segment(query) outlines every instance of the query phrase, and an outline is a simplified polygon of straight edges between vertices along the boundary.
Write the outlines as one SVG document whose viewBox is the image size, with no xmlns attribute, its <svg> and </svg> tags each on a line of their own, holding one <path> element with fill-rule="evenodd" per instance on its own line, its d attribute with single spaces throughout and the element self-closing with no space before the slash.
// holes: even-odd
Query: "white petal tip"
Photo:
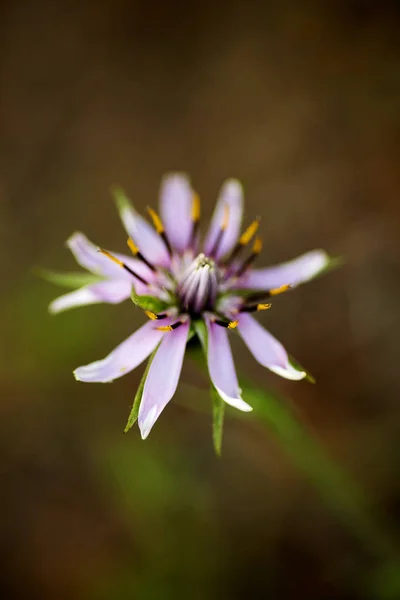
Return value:
<svg viewBox="0 0 400 600">
<path fill-rule="evenodd" d="M 241 183 L 238 179 L 230 178 L 225 181 L 222 188 L 224 192 L 230 195 L 241 195 L 243 191 L 243 187 Z"/>
<path fill-rule="evenodd" d="M 114 381 L 115 377 L 100 375 L 97 371 L 92 369 L 92 365 L 89 365 L 85 367 L 80 367 L 73 371 L 73 375 L 77 381 L 87 383 L 110 383 Z"/>
<path fill-rule="evenodd" d="M 157 418 L 157 405 L 154 405 L 148 412 L 144 419 L 139 418 L 139 426 L 142 440 L 145 440 L 148 436 Z"/>
<path fill-rule="evenodd" d="M 94 382 L 95 383 L 106 383 L 107 381 L 108 380 L 101 379 L 97 379 L 93 377 L 93 373 L 91 369 L 89 364 L 87 367 L 79 367 L 73 371 L 73 374 L 76 380 L 80 382 L 90 383 Z"/>
<path fill-rule="evenodd" d="M 304 281 L 306 281 L 315 277 L 322 271 L 326 269 L 329 265 L 331 261 L 331 257 L 322 249 L 317 249 L 312 251 L 311 251 L 304 256 L 307 257 L 308 261 L 305 272 Z"/>
<path fill-rule="evenodd" d="M 163 177 L 162 182 L 165 186 L 165 184 L 169 185 L 174 184 L 183 184 L 187 185 L 190 181 L 189 175 L 184 172 L 167 172 Z"/>
<path fill-rule="evenodd" d="M 70 306 L 69 303 L 64 301 L 64 296 L 62 296 L 52 301 L 48 307 L 48 310 L 49 314 L 53 315 L 58 314 L 67 310 L 70 308 L 74 308 L 74 305 Z"/>
<path fill-rule="evenodd" d="M 76 243 L 77 241 L 82 240 L 82 239 L 86 241 L 87 239 L 85 235 L 81 232 L 77 231 L 78 232 L 75 232 L 67 239 L 65 243 L 67 247 L 71 249 Z"/>
<path fill-rule="evenodd" d="M 234 407 L 243 412 L 252 412 L 253 410 L 253 408 L 243 401 L 242 402 L 240 405 L 238 404 Z"/>
<path fill-rule="evenodd" d="M 76 381 L 82 381 L 82 380 L 79 375 L 78 372 L 79 369 L 77 369 L 73 371 L 73 375 Z"/>
<path fill-rule="evenodd" d="M 285 368 L 278 366 L 268 366 L 269 369 L 276 374 L 284 378 L 289 380 L 298 381 L 304 379 L 308 374 L 304 371 L 299 371 L 290 365 Z"/>
<path fill-rule="evenodd" d="M 221 389 L 216 387 L 216 391 L 225 402 L 231 406 L 243 412 L 250 412 L 254 409 L 244 401 L 243 401 L 241 397 L 232 397 L 223 392 Z"/>
</svg>

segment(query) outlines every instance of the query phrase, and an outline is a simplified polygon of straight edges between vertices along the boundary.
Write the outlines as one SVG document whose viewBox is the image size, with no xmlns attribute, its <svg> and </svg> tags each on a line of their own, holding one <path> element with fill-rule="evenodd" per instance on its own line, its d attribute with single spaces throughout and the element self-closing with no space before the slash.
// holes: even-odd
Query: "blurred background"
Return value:
<svg viewBox="0 0 400 600">
<path fill-rule="evenodd" d="M 13 599 L 231 599 L 250 598 L 293 599 L 397 598 L 387 557 L 356 533 L 346 515 L 333 511 L 272 432 L 253 420 L 236 420 L 227 412 L 222 459 L 213 455 L 208 381 L 188 359 L 175 400 L 168 406 L 146 442 L 142 442 L 136 427 L 124 436 L 123 430 L 143 368 L 107 386 L 78 384 L 71 375 L 74 368 L 104 356 L 143 322 L 143 315 L 130 304 L 89 306 L 51 317 L 46 310 L 50 301 L 64 291 L 32 275 L 33 267 L 74 270 L 76 265 L 63 243 L 75 229 L 84 231 L 93 241 L 113 250 L 126 251 L 126 237 L 108 192 L 112 184 L 121 184 L 140 210 L 156 202 L 161 175 L 170 170 L 187 170 L 202 199 L 204 215 L 208 217 L 223 179 L 238 176 L 245 185 L 247 220 L 261 214 L 264 248 L 259 264 L 277 263 L 319 246 L 348 260 L 343 267 L 281 298 L 261 320 L 316 377 L 317 385 L 283 381 L 256 364 L 236 335 L 232 336 L 237 366 L 256 386 L 280 394 L 326 450 L 366 493 L 366 501 L 397 545 L 400 503 L 398 435 L 400 423 L 398 361 L 399 352 L 400 100 L 399 4 L 395 1 L 327 1 L 147 3 L 124 0 L 3 1 L 0 11 L 0 242 L 1 292 L 0 431 L 2 483 L 0 497 L 1 597 Z M 184 406 L 188 397 L 204 407 L 203 414 Z"/>
</svg>

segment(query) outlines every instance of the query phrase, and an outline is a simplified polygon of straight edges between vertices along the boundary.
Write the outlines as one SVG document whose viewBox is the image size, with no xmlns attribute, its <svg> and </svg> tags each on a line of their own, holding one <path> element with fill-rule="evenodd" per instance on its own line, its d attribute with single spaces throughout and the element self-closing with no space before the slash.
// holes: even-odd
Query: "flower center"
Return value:
<svg viewBox="0 0 400 600">
<path fill-rule="evenodd" d="M 205 310 L 211 310 L 215 302 L 217 296 L 219 277 L 219 269 L 212 259 L 201 253 L 194 259 L 185 272 L 178 284 L 177 290 L 182 310 L 193 315 L 198 315 Z"/>
</svg>

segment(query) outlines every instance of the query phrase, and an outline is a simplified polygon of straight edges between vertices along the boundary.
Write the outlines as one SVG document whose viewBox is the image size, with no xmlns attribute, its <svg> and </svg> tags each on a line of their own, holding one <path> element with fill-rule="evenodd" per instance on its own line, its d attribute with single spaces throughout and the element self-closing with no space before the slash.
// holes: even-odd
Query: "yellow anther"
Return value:
<svg viewBox="0 0 400 600">
<path fill-rule="evenodd" d="M 286 284 L 276 288 L 274 288 L 268 291 L 269 295 L 273 296 L 278 295 L 288 290 L 292 287 L 291 284 Z"/>
<path fill-rule="evenodd" d="M 167 326 L 160 326 L 156 328 L 157 330 L 162 331 L 166 331 L 164 332 L 171 331 L 173 330 L 173 327 L 170 325 L 165 325 Z"/>
<path fill-rule="evenodd" d="M 261 311 L 270 309 L 272 305 L 271 303 L 266 303 L 268 304 L 258 304 L 257 307 L 257 311 Z"/>
<path fill-rule="evenodd" d="M 258 254 L 261 252 L 262 246 L 262 242 L 261 238 L 257 237 L 254 242 L 252 250 L 253 255 L 254 254 Z"/>
<path fill-rule="evenodd" d="M 157 320 L 157 315 L 153 312 L 149 310 L 146 310 L 144 311 L 147 317 L 152 320 Z"/>
<path fill-rule="evenodd" d="M 241 236 L 239 239 L 239 243 L 244 246 L 245 245 L 247 245 L 258 229 L 259 225 L 259 219 L 256 219 L 249 225 L 245 231 Z"/>
<path fill-rule="evenodd" d="M 193 222 L 198 222 L 200 218 L 200 199 L 199 195 L 195 192 L 193 196 L 192 202 L 191 215 Z"/>
<path fill-rule="evenodd" d="M 239 322 L 238 320 L 233 320 L 235 321 L 231 321 L 228 325 L 227 328 L 230 329 L 234 329 L 238 326 Z"/>
<path fill-rule="evenodd" d="M 224 210 L 223 221 L 221 227 L 222 231 L 226 230 L 227 226 L 228 226 L 230 213 L 230 208 L 228 203 L 225 203 L 224 206 Z"/>
<path fill-rule="evenodd" d="M 134 255 L 138 254 L 139 250 L 139 249 L 136 245 L 132 239 L 133 238 L 128 238 L 127 243 L 127 244 L 131 251 L 133 255 Z"/>
<path fill-rule="evenodd" d="M 98 251 L 117 264 L 122 267 L 124 267 L 124 263 L 120 260 L 107 251 L 101 248 L 99 248 Z"/>
<path fill-rule="evenodd" d="M 152 220 L 157 233 L 162 234 L 164 231 L 164 227 L 160 217 L 159 216 L 152 208 L 148 207 L 147 210 Z"/>
</svg>

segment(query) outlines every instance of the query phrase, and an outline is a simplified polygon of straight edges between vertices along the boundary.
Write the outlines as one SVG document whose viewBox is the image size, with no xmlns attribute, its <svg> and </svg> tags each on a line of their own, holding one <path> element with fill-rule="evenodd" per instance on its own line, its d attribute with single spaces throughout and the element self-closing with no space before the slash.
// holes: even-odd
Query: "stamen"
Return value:
<svg viewBox="0 0 400 600">
<path fill-rule="evenodd" d="M 182 321 L 178 321 L 174 323 L 175 324 L 164 326 L 160 326 L 156 328 L 157 330 L 162 331 L 168 332 L 176 329 L 184 323 Z"/>
<path fill-rule="evenodd" d="M 292 288 L 292 284 L 281 285 L 279 288 L 274 288 L 270 290 L 262 291 L 251 294 L 246 297 L 247 302 L 252 303 L 264 300 L 273 296 L 278 295 L 287 291 Z"/>
<path fill-rule="evenodd" d="M 292 287 L 291 284 L 286 284 L 276 288 L 274 288 L 268 291 L 268 293 L 271 297 L 272 296 L 278 295 L 287 291 Z"/>
<path fill-rule="evenodd" d="M 256 255 L 257 255 L 261 252 L 262 246 L 262 241 L 260 237 L 257 237 L 253 244 L 252 253 Z"/>
<path fill-rule="evenodd" d="M 133 255 L 137 255 L 139 253 L 139 249 L 136 245 L 132 239 L 133 238 L 128 238 L 127 243 L 127 244 L 131 251 Z"/>
<path fill-rule="evenodd" d="M 148 282 L 142 277 L 130 268 L 130 267 L 106 250 L 99 248 L 98 251 L 117 264 L 123 268 L 132 275 L 144 284 L 148 286 Z"/>
<path fill-rule="evenodd" d="M 240 312 L 255 312 L 260 311 L 267 310 L 271 308 L 272 304 L 268 303 L 270 304 L 254 304 L 243 306 L 240 310 Z"/>
<path fill-rule="evenodd" d="M 199 229 L 200 217 L 200 198 L 198 194 L 194 193 L 192 201 L 191 217 L 192 221 L 192 229 L 189 246 L 193 247 L 196 245 L 196 241 L 197 235 Z"/>
<path fill-rule="evenodd" d="M 157 316 L 154 312 L 147 310 L 144 311 L 147 317 L 152 320 L 157 320 Z"/>
<path fill-rule="evenodd" d="M 146 310 L 144 311 L 147 317 L 152 320 L 161 320 L 167 317 L 168 315 L 165 313 L 163 313 L 157 314 L 149 310 Z"/>
<path fill-rule="evenodd" d="M 230 211 L 229 204 L 225 203 L 224 208 L 224 212 L 223 221 L 221 227 L 222 231 L 225 231 L 228 225 L 229 221 Z"/>
<path fill-rule="evenodd" d="M 164 227 L 160 217 L 159 216 L 151 207 L 148 207 L 147 210 L 153 222 L 153 224 L 158 234 L 162 234 L 164 231 Z"/>
<path fill-rule="evenodd" d="M 251 255 L 243 262 L 236 273 L 236 276 L 240 277 L 255 259 L 261 251 L 262 247 L 262 242 L 261 238 L 257 237 L 254 242 Z"/>
<path fill-rule="evenodd" d="M 235 246 L 229 258 L 226 262 L 230 264 L 243 248 L 245 246 L 248 244 L 258 229 L 260 221 L 260 217 L 257 217 L 247 228 L 241 236 Z"/>
<path fill-rule="evenodd" d="M 124 263 L 116 257 L 114 256 L 109 252 L 101 248 L 99 248 L 98 251 L 117 264 L 122 267 L 124 266 Z"/>
<path fill-rule="evenodd" d="M 220 229 L 217 236 L 214 244 L 209 254 L 210 257 L 214 257 L 218 249 L 222 240 L 224 233 L 228 227 L 230 212 L 229 204 L 225 203 L 224 206 L 224 211 L 223 220 L 221 224 Z"/>
<path fill-rule="evenodd" d="M 132 238 L 128 238 L 127 243 L 127 244 L 131 251 L 134 256 L 135 256 L 143 262 L 154 272 L 156 272 L 156 268 L 145 258 L 139 250 L 138 246 L 135 244 Z"/>
<path fill-rule="evenodd" d="M 257 311 L 261 311 L 270 309 L 272 306 L 272 304 L 271 303 L 267 303 L 265 304 L 258 304 L 257 307 Z"/>
<path fill-rule="evenodd" d="M 147 210 L 155 228 L 157 232 L 163 240 L 167 249 L 169 254 L 172 255 L 172 249 L 170 245 L 169 241 L 165 232 L 164 226 L 161 219 L 157 213 L 150 207 L 148 207 Z"/>
<path fill-rule="evenodd" d="M 192 201 L 192 205 L 191 216 L 193 222 L 196 223 L 200 220 L 200 198 L 198 194 L 194 193 Z"/>
<path fill-rule="evenodd" d="M 215 322 L 218 325 L 228 329 L 234 329 L 238 326 L 239 322 L 238 320 L 230 321 L 225 321 L 221 319 L 215 319 L 214 323 Z"/>
<path fill-rule="evenodd" d="M 248 244 L 258 229 L 260 221 L 259 217 L 253 221 L 247 228 L 244 233 L 243 233 L 239 239 L 239 245 L 244 246 Z"/>
</svg>

